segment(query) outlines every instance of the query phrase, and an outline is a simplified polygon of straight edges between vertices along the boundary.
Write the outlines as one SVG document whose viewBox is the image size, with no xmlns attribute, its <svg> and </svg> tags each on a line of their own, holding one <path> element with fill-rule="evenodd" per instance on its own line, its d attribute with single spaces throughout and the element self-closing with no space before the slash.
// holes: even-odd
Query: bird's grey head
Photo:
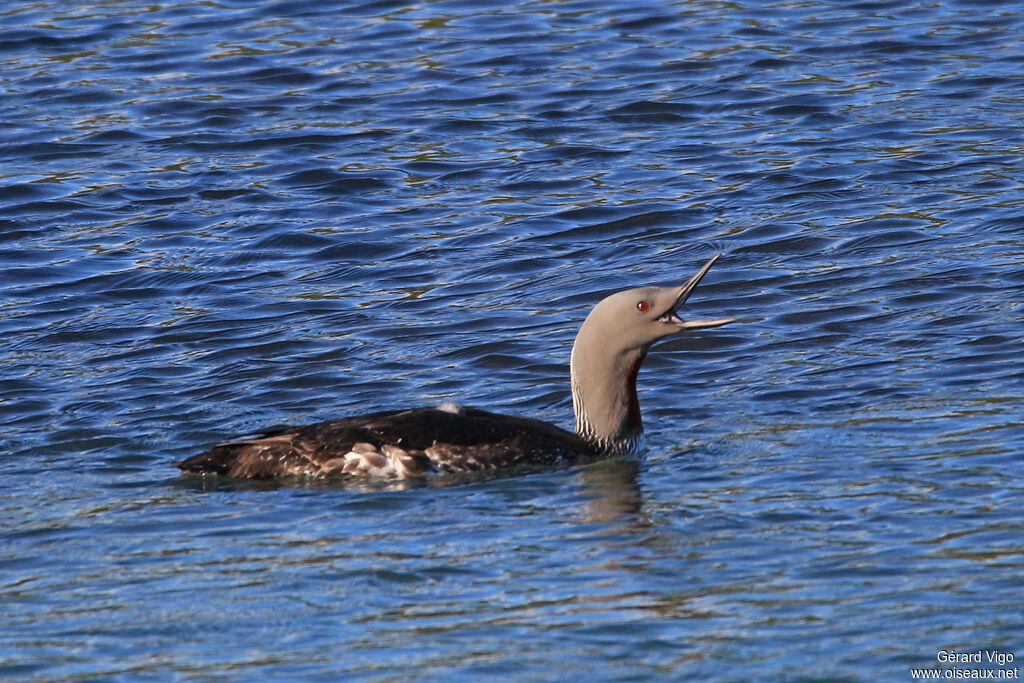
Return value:
<svg viewBox="0 0 1024 683">
<path fill-rule="evenodd" d="M 685 285 L 671 287 L 644 287 L 622 291 L 605 298 L 594 307 L 584 322 L 575 340 L 571 360 L 571 376 L 577 433 L 606 450 L 627 450 L 633 446 L 643 430 L 635 388 L 636 376 L 650 346 L 660 339 L 688 330 L 715 327 L 731 322 L 732 318 L 709 320 L 686 320 L 680 313 L 680 309 L 720 255 L 711 258 Z"/>
</svg>

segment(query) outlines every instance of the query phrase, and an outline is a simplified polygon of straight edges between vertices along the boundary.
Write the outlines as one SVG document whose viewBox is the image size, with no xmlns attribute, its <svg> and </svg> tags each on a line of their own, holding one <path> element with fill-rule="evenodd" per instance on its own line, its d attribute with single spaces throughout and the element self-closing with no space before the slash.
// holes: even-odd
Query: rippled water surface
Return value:
<svg viewBox="0 0 1024 683">
<path fill-rule="evenodd" d="M 936 667 L 939 650 L 998 650 L 1024 660 L 1023 292 L 1024 284 L 1024 10 L 1018 2 L 683 1 L 452 2 L 44 2 L 9 0 L 0 9 L 0 453 L 0 676 L 24 680 L 581 680 L 911 680 L 911 667 Z M 678 283 L 716 251 L 725 254 L 687 307 L 695 317 L 742 316 L 742 323 L 660 344 L 639 377 L 649 446 L 643 458 L 507 476 L 429 481 L 406 488 L 383 484 L 272 485 L 179 476 L 171 463 L 224 438 L 272 425 L 448 400 L 572 425 L 566 363 L 573 336 L 587 309 L 606 293 L 635 285 Z"/>
</svg>

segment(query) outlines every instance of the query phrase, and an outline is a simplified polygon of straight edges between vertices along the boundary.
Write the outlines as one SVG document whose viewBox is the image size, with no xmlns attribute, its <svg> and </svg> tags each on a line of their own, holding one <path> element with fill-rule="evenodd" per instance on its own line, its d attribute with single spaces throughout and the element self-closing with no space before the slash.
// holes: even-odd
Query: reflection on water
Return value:
<svg viewBox="0 0 1024 683">
<path fill-rule="evenodd" d="M 0 9 L 0 403 L 2 675 L 18 679 L 254 678 L 637 679 L 906 679 L 910 668 L 933 666 L 938 649 L 1018 648 L 1022 573 L 1020 456 L 1022 230 L 1019 11 L 1007 4 L 921 3 L 513 3 L 496 11 L 463 3 L 259 3 L 47 5 L 16 0 Z M 744 324 L 670 340 L 650 354 L 639 380 L 649 450 L 643 457 L 561 469 L 396 482 L 242 482 L 178 476 L 171 464 L 224 438 L 269 426 L 448 400 L 572 425 L 566 362 L 576 327 L 601 295 L 635 285 L 673 283 L 718 250 L 726 255 L 686 307 L 694 318 L 740 316 Z"/>
<path fill-rule="evenodd" d="M 632 460 L 611 460 L 596 463 L 580 471 L 583 492 L 589 499 L 586 505 L 586 513 L 581 521 L 585 523 L 606 524 L 614 524 L 616 528 L 630 529 L 639 529 L 643 527 L 643 494 L 637 482 L 639 464 Z"/>
</svg>

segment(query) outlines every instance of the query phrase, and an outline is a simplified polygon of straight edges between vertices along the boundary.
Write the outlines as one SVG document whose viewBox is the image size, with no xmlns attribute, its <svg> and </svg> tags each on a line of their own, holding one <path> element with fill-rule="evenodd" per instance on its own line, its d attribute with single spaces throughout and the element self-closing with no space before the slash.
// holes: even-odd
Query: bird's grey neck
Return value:
<svg viewBox="0 0 1024 683">
<path fill-rule="evenodd" d="M 570 365 L 571 383 L 577 435 L 601 451 L 618 453 L 635 451 L 639 445 L 643 429 L 636 387 L 637 374 L 646 354 L 646 349 L 627 352 L 609 352 L 599 344 L 583 345 L 576 343 L 573 348 Z"/>
</svg>

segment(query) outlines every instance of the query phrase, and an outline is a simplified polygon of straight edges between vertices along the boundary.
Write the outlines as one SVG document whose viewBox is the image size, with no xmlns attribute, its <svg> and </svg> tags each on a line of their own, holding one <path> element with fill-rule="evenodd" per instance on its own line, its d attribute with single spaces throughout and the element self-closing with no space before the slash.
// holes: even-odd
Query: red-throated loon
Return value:
<svg viewBox="0 0 1024 683">
<path fill-rule="evenodd" d="M 570 366 L 571 387 L 576 423 L 575 434 L 535 419 L 503 415 L 451 404 L 438 407 L 383 412 L 295 427 L 280 428 L 257 436 L 221 443 L 176 465 L 185 472 L 218 474 L 241 478 L 318 477 L 361 475 L 398 478 L 417 476 L 432 472 L 462 472 L 531 464 L 546 465 L 636 450 L 643 429 L 636 390 L 637 373 L 652 343 L 685 330 L 721 326 L 735 319 L 684 321 L 677 312 L 718 258 L 716 254 L 682 287 L 639 287 L 617 293 L 600 301 L 587 316 L 572 347 Z"/>
</svg>

